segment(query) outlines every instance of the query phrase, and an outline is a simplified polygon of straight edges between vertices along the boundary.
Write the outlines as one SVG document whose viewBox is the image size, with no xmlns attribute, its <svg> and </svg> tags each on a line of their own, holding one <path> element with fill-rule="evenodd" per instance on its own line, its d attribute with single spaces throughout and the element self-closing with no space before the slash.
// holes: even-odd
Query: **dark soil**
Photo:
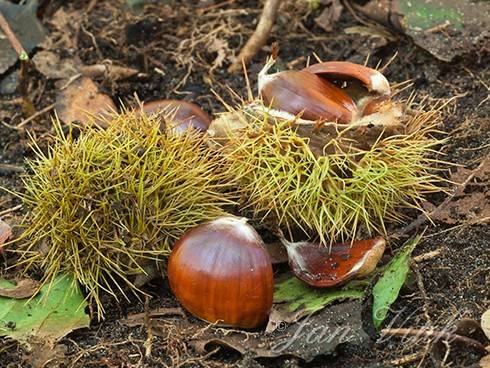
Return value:
<svg viewBox="0 0 490 368">
<path fill-rule="evenodd" d="M 124 80 L 114 81 L 103 77 L 96 80 L 100 89 L 125 105 L 133 105 L 135 92 L 141 100 L 176 98 L 195 101 L 211 114 L 224 110 L 212 90 L 227 101 L 234 101 L 230 89 L 242 96 L 246 96 L 246 84 L 242 74 L 227 74 L 228 59 L 211 71 L 211 66 L 218 55 L 211 45 L 213 39 L 226 40 L 225 53 L 235 55 L 252 31 L 260 8 L 257 1 L 232 1 L 218 8 L 198 13 L 199 4 L 221 2 L 191 1 L 149 1 L 141 13 L 130 13 L 121 1 L 65 1 L 52 0 L 42 12 L 43 24 L 54 34 L 60 31 L 49 21 L 60 7 L 86 30 L 77 32 L 75 49 L 58 48 L 57 52 L 64 57 L 78 57 L 86 65 L 109 61 L 117 65 L 138 69 L 141 74 Z M 314 53 L 324 60 L 345 60 L 362 63 L 368 58 L 370 67 L 385 62 L 398 53 L 384 73 L 391 82 L 400 82 L 410 79 L 419 98 L 444 99 L 458 96 L 446 110 L 441 130 L 447 133 L 447 144 L 442 148 L 447 161 L 473 169 L 489 154 L 490 122 L 488 95 L 489 65 L 488 50 L 459 57 L 450 64 L 440 62 L 402 37 L 382 45 L 376 39 L 344 32 L 345 28 L 358 25 L 358 20 L 345 9 L 331 32 L 327 33 L 313 22 L 320 10 L 310 10 L 304 0 L 284 2 L 270 41 L 279 41 L 281 67 L 301 67 Z M 127 327 L 118 321 L 129 314 L 145 311 L 144 302 L 134 297 L 117 301 L 104 296 L 108 314 L 103 322 L 93 321 L 91 328 L 73 332 L 60 342 L 67 348 L 61 366 L 86 367 L 147 367 L 186 366 L 292 367 L 299 366 L 324 367 L 474 367 L 482 355 L 464 345 L 432 343 L 425 339 L 407 340 L 393 338 L 375 343 L 370 348 L 340 347 L 337 356 L 322 356 L 307 364 L 292 358 L 254 361 L 235 352 L 224 350 L 206 357 L 196 353 L 176 331 L 169 329 L 168 335 L 155 337 L 150 354 L 145 355 L 146 327 Z M 415 249 L 414 257 L 439 249 L 437 256 L 415 263 L 413 280 L 404 288 L 401 296 L 394 305 L 393 327 L 419 328 L 432 327 L 440 330 L 464 318 L 479 321 L 481 314 L 489 307 L 490 259 L 488 222 L 469 224 L 462 222 L 457 226 L 440 223 L 430 225 L 421 244 Z M 17 95 L 0 95 L 0 162 L 22 166 L 25 159 L 34 156 L 29 146 L 28 132 L 44 147 L 49 142 L 48 135 L 52 128 L 49 116 L 44 114 L 19 130 L 11 128 L 26 119 Z M 29 73 L 29 94 L 38 111 L 54 102 L 59 85 L 32 68 Z M 28 348 L 9 341 L 0 341 L 0 367 L 28 367 Z M 155 281 L 144 289 L 151 295 L 149 308 L 178 306 L 165 281 Z M 0 186 L 15 190 L 23 190 L 18 173 L 2 173 Z M 265 48 L 248 68 L 254 88 L 257 73 L 270 50 Z M 0 212 L 19 205 L 18 199 L 3 192 L 0 198 Z M 3 215 L 4 220 L 15 223 L 23 216 L 22 209 Z M 436 206 L 444 200 L 446 194 L 437 194 L 428 199 Z M 391 243 L 390 256 L 402 244 L 401 240 Z M 13 256 L 6 253 L 2 267 L 13 261 Z M 482 186 L 470 186 L 466 191 L 477 190 Z M 412 213 L 406 224 L 414 220 L 417 214 Z M 448 169 L 441 174 L 449 176 Z"/>
</svg>

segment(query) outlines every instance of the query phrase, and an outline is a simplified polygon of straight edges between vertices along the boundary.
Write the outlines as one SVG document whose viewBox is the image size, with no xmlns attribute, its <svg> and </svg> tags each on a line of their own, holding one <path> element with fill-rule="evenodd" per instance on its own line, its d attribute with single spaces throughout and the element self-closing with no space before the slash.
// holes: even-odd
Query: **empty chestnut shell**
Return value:
<svg viewBox="0 0 490 368">
<path fill-rule="evenodd" d="M 335 79 L 338 78 L 342 79 L 349 78 L 356 79 L 362 82 L 368 90 L 383 95 L 390 95 L 391 92 L 389 83 L 383 74 L 376 70 L 365 66 L 349 62 L 341 61 L 331 61 L 327 62 L 322 62 L 315 64 L 303 69 L 303 71 L 307 71 L 316 75 L 323 77 Z"/>
<path fill-rule="evenodd" d="M 266 322 L 272 306 L 273 292 L 273 277 L 271 261 L 261 238 L 253 228 L 247 224 L 245 218 L 224 217 L 198 226 L 188 231 L 175 245 L 168 263 L 168 276 L 171 289 L 181 304 L 193 315 L 209 322 L 244 328 L 255 328 Z"/>
<path fill-rule="evenodd" d="M 211 119 L 209 115 L 196 105 L 186 101 L 169 99 L 171 100 L 157 100 L 146 103 L 143 104 L 142 108 L 135 111 L 139 112 L 142 111 L 146 116 L 162 112 L 168 113 L 170 117 L 166 123 L 167 127 L 178 133 L 182 133 L 191 127 L 196 130 L 201 132 L 205 132 L 211 123 Z"/>
<path fill-rule="evenodd" d="M 332 245 L 331 248 L 315 243 L 305 242 L 291 243 L 283 241 L 288 253 L 289 263 L 292 270 L 296 277 L 309 284 L 316 287 L 333 287 L 344 283 L 354 278 L 364 277 L 373 272 L 382 256 L 386 246 L 385 238 L 379 237 L 377 238 L 337 244 Z"/>
</svg>

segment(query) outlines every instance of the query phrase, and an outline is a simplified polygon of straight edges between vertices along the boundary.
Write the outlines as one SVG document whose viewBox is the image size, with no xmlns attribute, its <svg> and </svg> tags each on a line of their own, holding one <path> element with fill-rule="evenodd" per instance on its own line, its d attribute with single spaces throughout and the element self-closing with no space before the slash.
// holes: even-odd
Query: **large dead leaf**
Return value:
<svg viewBox="0 0 490 368">
<path fill-rule="evenodd" d="M 362 328 L 361 314 L 362 310 L 362 305 L 360 301 L 346 302 L 329 307 L 298 322 L 290 325 L 285 324 L 279 329 L 270 334 L 260 333 L 249 333 L 233 331 L 218 338 L 212 330 L 207 331 L 197 339 L 192 341 L 193 346 L 202 352 L 209 351 L 218 345 L 235 350 L 244 355 L 254 357 L 271 358 L 286 355 L 291 355 L 302 359 L 308 362 L 320 355 L 333 353 L 340 344 L 348 343 L 356 345 L 367 345 L 371 340 Z"/>
<path fill-rule="evenodd" d="M 226 349 L 231 349 L 252 358 L 272 358 L 287 355 L 293 355 L 306 361 L 310 361 L 319 355 L 333 353 L 338 345 L 346 343 L 361 345 L 369 344 L 371 340 L 362 328 L 361 314 L 362 310 L 362 305 L 360 300 L 345 302 L 324 309 L 307 317 L 296 323 L 290 324 L 284 323 L 272 333 L 260 332 L 249 332 L 215 327 L 200 321 L 190 321 L 186 319 L 174 317 L 165 319 L 151 317 L 157 315 L 158 311 L 150 312 L 146 315 L 142 314 L 130 316 L 121 322 L 130 326 L 141 325 L 149 326 L 155 336 L 168 336 L 169 325 L 179 332 L 174 334 L 190 343 L 198 352 L 206 353 L 219 347 Z M 178 310 L 172 308 L 160 314 L 179 314 Z"/>
<path fill-rule="evenodd" d="M 433 212 L 430 217 L 434 220 L 442 221 L 448 224 L 469 223 L 481 223 L 490 221 L 490 156 L 484 159 L 476 169 L 470 170 L 460 167 L 451 175 L 451 180 L 459 184 L 455 191 L 453 196 L 449 202 L 442 205 Z"/>
<path fill-rule="evenodd" d="M 335 24 L 340 18 L 343 8 L 339 0 L 330 0 L 327 5 L 327 6 L 317 18 L 315 18 L 315 23 L 326 31 L 328 32 L 332 31 Z"/>
<path fill-rule="evenodd" d="M 59 118 L 66 123 L 78 121 L 84 124 L 88 124 L 95 122 L 99 125 L 106 126 L 105 118 L 113 111 L 116 111 L 116 107 L 111 98 L 105 94 L 99 92 L 98 88 L 90 78 L 82 77 L 72 83 L 57 96 L 55 108 Z"/>
<path fill-rule="evenodd" d="M 413 0 L 409 1 L 399 0 L 372 0 L 358 9 L 372 19 L 398 32 L 402 32 L 412 38 L 414 42 L 440 60 L 449 62 L 456 56 L 472 52 L 476 53 L 485 48 L 485 40 L 490 36 L 490 16 L 490 3 L 486 1 L 458 0 Z"/>
</svg>

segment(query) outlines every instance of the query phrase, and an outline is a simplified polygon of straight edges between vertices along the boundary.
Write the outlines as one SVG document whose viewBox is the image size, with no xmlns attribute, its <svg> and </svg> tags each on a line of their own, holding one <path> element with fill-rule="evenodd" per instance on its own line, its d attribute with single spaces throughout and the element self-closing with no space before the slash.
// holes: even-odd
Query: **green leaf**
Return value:
<svg viewBox="0 0 490 368">
<path fill-rule="evenodd" d="M 366 283 L 357 280 L 348 284 L 341 289 L 328 289 L 314 288 L 309 286 L 295 277 L 291 277 L 277 284 L 274 296 L 274 303 L 284 302 L 288 302 L 288 311 L 293 312 L 302 307 L 307 314 L 312 313 L 322 309 L 327 305 L 337 300 L 344 299 L 355 299 L 364 297 L 364 287 Z"/>
<path fill-rule="evenodd" d="M 55 278 L 51 283 L 44 285 L 35 297 L 25 300 L 0 297 L 0 336 L 5 336 L 21 341 L 25 341 L 33 337 L 40 339 L 59 339 L 73 330 L 89 326 L 90 318 L 85 312 L 86 302 L 76 282 L 72 276 L 62 275 Z M 0 286 L 4 288 L 12 288 L 16 286 L 5 279 L 0 279 Z"/>
<path fill-rule="evenodd" d="M 422 235 L 419 235 L 409 240 L 403 245 L 402 249 L 389 263 L 386 267 L 382 275 L 376 284 L 373 289 L 373 296 L 374 298 L 372 316 L 375 327 L 379 329 L 387 314 L 390 306 L 398 298 L 399 292 L 406 280 L 410 266 L 410 257 L 412 252 L 421 239 Z"/>
</svg>

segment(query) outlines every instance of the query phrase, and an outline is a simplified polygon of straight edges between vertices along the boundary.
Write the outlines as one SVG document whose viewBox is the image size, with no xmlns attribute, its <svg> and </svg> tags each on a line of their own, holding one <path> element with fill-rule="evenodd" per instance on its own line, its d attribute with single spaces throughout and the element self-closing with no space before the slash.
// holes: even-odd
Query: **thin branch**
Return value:
<svg viewBox="0 0 490 368">
<path fill-rule="evenodd" d="M 250 38 L 240 52 L 238 56 L 228 69 L 229 73 L 237 72 L 242 69 L 242 59 L 244 64 L 248 64 L 266 43 L 276 18 L 278 8 L 280 4 L 280 0 L 266 0 L 256 29 Z"/>
<path fill-rule="evenodd" d="M 5 34 L 7 38 L 18 55 L 19 59 L 25 61 L 29 59 L 28 55 L 27 53 L 18 39 L 12 30 L 9 24 L 6 19 L 3 15 L 1 11 L 0 12 L 0 27 L 3 31 Z"/>
<path fill-rule="evenodd" d="M 451 342 L 453 341 L 462 343 L 473 347 L 479 351 L 486 353 L 485 346 L 478 341 L 468 337 L 448 332 L 432 330 L 407 328 L 388 328 L 381 331 L 383 335 L 404 337 L 409 335 L 416 336 L 424 336 L 428 338 L 433 338 L 437 340 L 447 341 Z"/>
<path fill-rule="evenodd" d="M 43 109 L 35 113 L 29 117 L 25 119 L 15 127 L 18 129 L 21 129 L 27 124 L 39 116 L 44 114 L 52 110 L 55 106 L 55 104 L 50 104 L 52 105 L 49 105 Z"/>
</svg>

